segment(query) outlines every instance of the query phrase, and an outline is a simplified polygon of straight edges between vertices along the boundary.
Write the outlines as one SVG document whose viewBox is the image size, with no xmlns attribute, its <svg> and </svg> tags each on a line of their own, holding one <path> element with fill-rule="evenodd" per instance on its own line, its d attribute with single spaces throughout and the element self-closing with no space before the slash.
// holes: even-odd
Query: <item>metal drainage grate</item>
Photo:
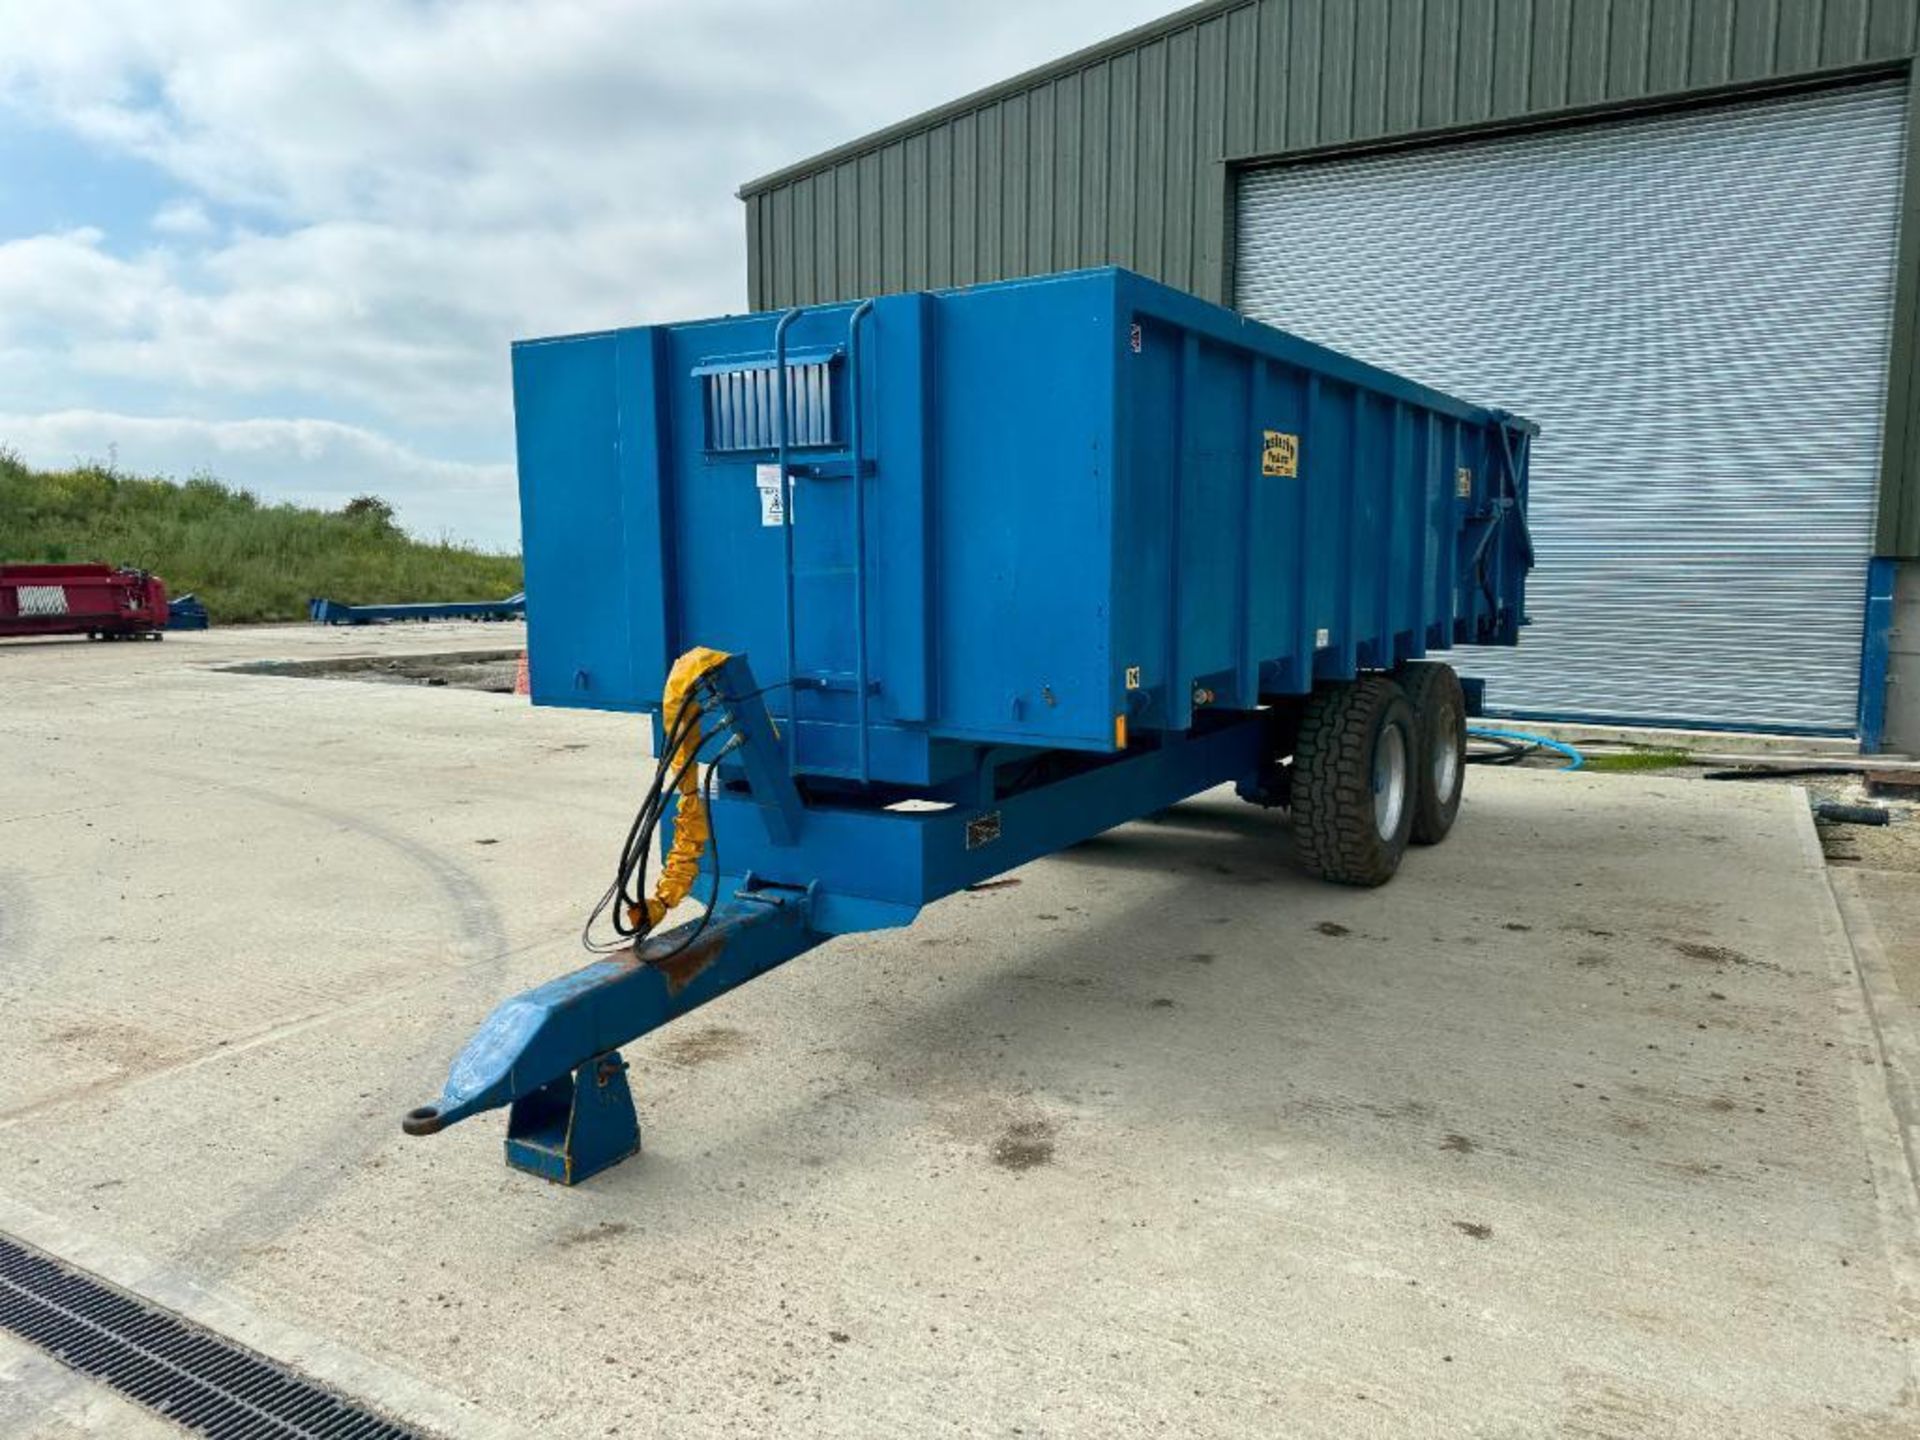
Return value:
<svg viewBox="0 0 1920 1440">
<path fill-rule="evenodd" d="M 98 1379 L 191 1431 L 223 1440 L 419 1440 L 421 1434 L 348 1401 L 248 1349 L 129 1295 L 5 1236 L 0 1236 L 0 1326 L 29 1340 L 74 1369 Z"/>
</svg>

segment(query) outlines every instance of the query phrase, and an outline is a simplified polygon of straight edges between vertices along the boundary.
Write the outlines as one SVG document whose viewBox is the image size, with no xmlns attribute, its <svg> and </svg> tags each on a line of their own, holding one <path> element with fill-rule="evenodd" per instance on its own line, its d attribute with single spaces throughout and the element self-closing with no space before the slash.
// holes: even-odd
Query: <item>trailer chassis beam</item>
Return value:
<svg viewBox="0 0 1920 1440">
<path fill-rule="evenodd" d="M 430 1135 L 482 1111 L 510 1107 L 505 1157 L 510 1165 L 561 1184 L 576 1184 L 638 1151 L 640 1136 L 621 1047 L 842 933 L 904 925 L 933 900 L 1223 783 L 1251 783 L 1271 756 L 1270 718 L 1258 711 L 1220 717 L 1207 728 L 1024 790 L 997 796 L 988 764 L 972 803 L 933 813 L 802 803 L 777 761 L 780 743 L 758 707 L 729 701 L 745 742 L 738 753 L 745 786 L 716 798 L 714 824 L 728 826 L 728 853 L 746 852 L 744 866 L 720 875 L 716 891 L 726 897 L 704 922 L 692 922 L 524 993 L 496 1008 L 454 1062 L 439 1100 L 409 1112 L 401 1122 L 407 1134 Z M 739 672 L 717 698 L 757 695 L 742 657 L 731 659 Z"/>
</svg>

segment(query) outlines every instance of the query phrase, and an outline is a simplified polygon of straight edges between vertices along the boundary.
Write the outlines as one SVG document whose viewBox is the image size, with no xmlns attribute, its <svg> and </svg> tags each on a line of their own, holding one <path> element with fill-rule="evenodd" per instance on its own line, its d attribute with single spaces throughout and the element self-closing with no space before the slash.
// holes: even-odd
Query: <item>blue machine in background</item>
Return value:
<svg viewBox="0 0 1920 1440">
<path fill-rule="evenodd" d="M 526 613 L 524 590 L 499 601 L 463 602 L 423 602 L 352 605 L 322 597 L 310 598 L 309 615 L 311 623 L 335 625 L 358 625 L 405 621 L 464 619 L 488 621 L 518 619 Z"/>
<path fill-rule="evenodd" d="M 188 593 L 171 598 L 168 603 L 168 617 L 166 626 L 167 630 L 201 630 L 209 628 L 210 620 L 208 609 L 195 593 Z"/>
<path fill-rule="evenodd" d="M 1524 616 L 1526 471 L 1534 426 L 1460 401 L 1118 269 L 964 289 L 519 344 L 513 356 L 534 702 L 650 713 L 662 771 L 641 814 L 697 827 L 702 919 L 657 936 L 632 881 L 632 839 L 613 893 L 632 921 L 630 949 L 502 1005 L 455 1064 L 440 1101 L 409 1113 L 406 1129 L 428 1134 L 478 1111 L 509 1104 L 509 1161 L 569 1183 L 632 1153 L 639 1139 L 618 1046 L 838 933 L 906 924 L 929 901 L 1226 782 L 1257 803 L 1291 805 L 1302 858 L 1328 879 L 1372 885 L 1391 876 L 1407 843 L 1442 839 L 1457 807 L 1466 700 L 1450 668 L 1420 658 L 1452 644 L 1513 644 Z M 663 684 L 677 656 L 705 655 L 663 715 Z"/>
</svg>

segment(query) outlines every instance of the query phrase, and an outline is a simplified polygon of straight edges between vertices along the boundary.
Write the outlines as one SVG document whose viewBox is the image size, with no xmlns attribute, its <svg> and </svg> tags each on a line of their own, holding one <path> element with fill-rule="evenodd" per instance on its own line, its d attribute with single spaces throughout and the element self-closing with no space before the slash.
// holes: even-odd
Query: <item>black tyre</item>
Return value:
<svg viewBox="0 0 1920 1440">
<path fill-rule="evenodd" d="M 1305 870 L 1341 885 L 1376 886 L 1392 878 L 1409 843 L 1417 784 L 1414 774 L 1418 740 L 1414 714 L 1398 684 L 1386 675 L 1366 675 L 1354 681 L 1325 685 L 1308 699 L 1295 748 L 1291 797 L 1297 853 Z"/>
<path fill-rule="evenodd" d="M 1437 844 L 1447 836 L 1458 814 L 1464 785 L 1466 733 L 1464 695 L 1456 672 L 1447 664 L 1436 662 L 1408 662 L 1395 674 L 1414 713 L 1416 732 L 1416 779 L 1411 837 L 1414 844 Z"/>
</svg>

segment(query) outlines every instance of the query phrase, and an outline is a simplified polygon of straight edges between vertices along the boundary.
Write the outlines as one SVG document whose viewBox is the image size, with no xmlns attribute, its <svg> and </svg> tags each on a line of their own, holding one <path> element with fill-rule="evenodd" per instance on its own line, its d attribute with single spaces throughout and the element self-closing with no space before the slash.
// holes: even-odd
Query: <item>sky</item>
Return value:
<svg viewBox="0 0 1920 1440">
<path fill-rule="evenodd" d="M 365 491 L 388 497 L 411 532 L 498 548 L 518 548 L 507 346 L 517 338 L 737 312 L 747 308 L 740 183 L 1171 11 L 1176 0 L 336 0 L 5 0 L 0 5 L 0 445 L 32 464 L 111 463 L 125 472 L 216 476 L 267 497 L 332 508 Z"/>
</svg>

